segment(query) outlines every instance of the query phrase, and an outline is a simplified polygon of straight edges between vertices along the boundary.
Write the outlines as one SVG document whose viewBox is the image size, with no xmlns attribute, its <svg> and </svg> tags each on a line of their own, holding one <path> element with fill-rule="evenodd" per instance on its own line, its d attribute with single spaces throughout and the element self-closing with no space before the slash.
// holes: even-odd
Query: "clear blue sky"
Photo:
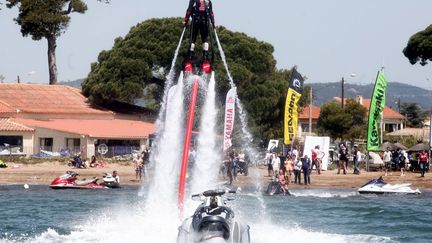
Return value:
<svg viewBox="0 0 432 243">
<path fill-rule="evenodd" d="M 308 0 L 295 1 L 283 0 L 266 1 L 251 0 L 213 0 L 214 11 L 217 25 L 223 25 L 232 30 L 242 32 L 272 44 L 275 48 L 275 54 L 278 68 L 290 68 L 296 64 L 302 74 L 308 77 L 307 82 L 333 82 L 345 77 L 348 83 L 365 84 L 374 82 L 377 70 L 384 65 L 388 81 L 407 83 L 432 90 L 432 64 L 424 66 L 417 65 L 412 66 L 401 52 L 411 35 L 424 29 L 432 23 L 432 1 L 428 0 L 407 1 L 403 0 L 338 0 L 316 1 Z M 95 0 L 87 0 L 89 9 L 84 15 L 74 13 L 69 27 L 58 40 L 57 61 L 60 81 L 73 80 L 87 76 L 91 63 L 95 62 L 100 51 L 111 48 L 116 37 L 125 35 L 133 25 L 150 18 L 184 16 L 188 0 L 111 0 L 111 4 L 100 3 Z M 0 74 L 6 77 L 6 82 L 14 82 L 18 73 L 24 82 L 48 83 L 47 52 L 46 40 L 34 41 L 28 37 L 22 37 L 19 26 L 12 21 L 18 11 L 4 8 L 0 12 Z M 352 72 L 358 75 L 354 78 L 349 76 Z"/>
</svg>

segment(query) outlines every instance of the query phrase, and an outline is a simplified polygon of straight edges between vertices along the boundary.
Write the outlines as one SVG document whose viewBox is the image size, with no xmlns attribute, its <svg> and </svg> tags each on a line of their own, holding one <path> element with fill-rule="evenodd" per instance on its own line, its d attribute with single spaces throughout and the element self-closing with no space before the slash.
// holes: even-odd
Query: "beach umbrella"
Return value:
<svg viewBox="0 0 432 243">
<path fill-rule="evenodd" d="M 382 151 L 386 151 L 387 148 L 389 148 L 389 150 L 396 150 L 397 148 L 393 143 L 389 142 L 383 142 L 385 143 L 381 144 L 380 149 Z"/>
<path fill-rule="evenodd" d="M 420 143 L 408 149 L 408 151 L 421 151 L 425 150 L 427 151 L 429 150 L 429 146 L 428 144 Z"/>
<path fill-rule="evenodd" d="M 408 148 L 403 145 L 399 143 L 394 143 L 394 147 L 395 146 L 400 149 L 403 150 L 408 150 L 406 149 Z"/>
</svg>

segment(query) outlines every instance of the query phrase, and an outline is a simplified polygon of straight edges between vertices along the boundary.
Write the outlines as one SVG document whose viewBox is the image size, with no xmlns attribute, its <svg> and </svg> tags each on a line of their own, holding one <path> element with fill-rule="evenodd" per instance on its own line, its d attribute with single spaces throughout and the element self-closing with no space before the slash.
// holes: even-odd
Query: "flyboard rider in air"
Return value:
<svg viewBox="0 0 432 243">
<path fill-rule="evenodd" d="M 199 32 L 203 46 L 203 55 L 202 64 L 201 68 L 203 72 L 211 73 L 211 69 L 209 55 L 209 30 L 210 24 L 214 29 L 215 25 L 214 16 L 212 8 L 212 4 L 211 0 L 190 0 L 183 23 L 184 26 L 187 26 L 190 18 L 192 17 L 191 29 L 191 33 L 190 44 L 185 64 L 185 71 L 193 71 L 188 69 L 188 63 L 192 69 L 192 64 L 194 57 L 195 47 L 195 43 Z"/>
</svg>

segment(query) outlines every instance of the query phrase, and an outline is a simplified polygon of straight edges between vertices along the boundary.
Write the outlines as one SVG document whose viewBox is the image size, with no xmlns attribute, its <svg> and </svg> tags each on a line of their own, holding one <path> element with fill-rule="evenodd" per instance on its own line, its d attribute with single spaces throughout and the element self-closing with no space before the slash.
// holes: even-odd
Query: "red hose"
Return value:
<svg viewBox="0 0 432 243">
<path fill-rule="evenodd" d="M 186 175 L 188 165 L 188 161 L 190 146 L 191 136 L 193 127 L 194 119 L 195 107 L 196 103 L 199 84 L 199 79 L 196 75 L 195 78 L 192 89 L 190 104 L 186 131 L 185 136 L 183 153 L 182 160 L 182 164 L 180 173 L 180 177 L 178 197 L 178 205 L 179 215 L 182 220 L 183 217 L 184 194 Z"/>
</svg>

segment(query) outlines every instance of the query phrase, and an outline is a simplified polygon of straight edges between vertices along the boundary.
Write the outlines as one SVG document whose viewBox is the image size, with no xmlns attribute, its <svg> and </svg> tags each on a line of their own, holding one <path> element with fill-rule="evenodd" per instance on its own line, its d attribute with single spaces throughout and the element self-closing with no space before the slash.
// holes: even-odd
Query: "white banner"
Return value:
<svg viewBox="0 0 432 243">
<path fill-rule="evenodd" d="M 232 146 L 231 137 L 234 126 L 235 114 L 235 112 L 236 90 L 233 88 L 228 91 L 226 98 L 225 110 L 224 131 L 224 138 L 223 151 L 225 151 Z"/>
<path fill-rule="evenodd" d="M 320 151 L 325 154 L 324 155 L 323 159 L 321 164 L 322 170 L 327 170 L 328 166 L 329 158 L 329 151 L 330 139 L 331 138 L 327 137 L 306 136 L 304 147 L 303 155 L 308 155 L 309 158 L 312 158 L 312 149 L 314 149 L 316 145 L 319 145 Z"/>
<path fill-rule="evenodd" d="M 430 118 L 429 129 L 430 129 L 429 132 L 430 132 L 429 137 L 429 143 L 431 148 L 432 146 L 432 113 L 430 113 L 430 117 L 429 120 Z"/>
</svg>

